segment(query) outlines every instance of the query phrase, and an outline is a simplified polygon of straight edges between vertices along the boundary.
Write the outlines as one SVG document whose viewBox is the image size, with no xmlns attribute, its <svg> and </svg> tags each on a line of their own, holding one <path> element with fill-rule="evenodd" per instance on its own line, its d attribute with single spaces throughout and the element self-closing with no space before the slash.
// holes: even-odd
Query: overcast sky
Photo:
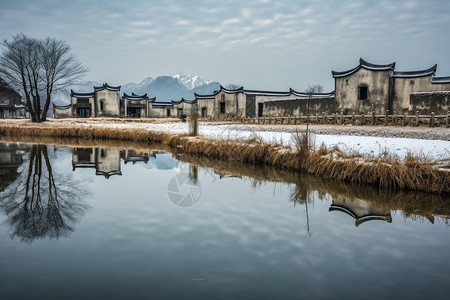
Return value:
<svg viewBox="0 0 450 300">
<path fill-rule="evenodd" d="M 321 83 L 327 92 L 334 89 L 334 82 L 330 71 L 342 71 L 355 67 L 361 57 L 371 62 L 382 64 L 397 62 L 397 70 L 403 71 L 425 69 L 438 63 L 437 76 L 450 76 L 450 1 L 420 1 L 406 0 L 384 1 L 319 1 L 219 0 L 190 0 L 182 1 L 160 0 L 128 1 L 103 0 L 74 0 L 68 1 L 46 0 L 0 0 L 0 38 L 9 40 L 15 34 L 24 33 L 31 37 L 43 38 L 48 36 L 66 40 L 74 53 L 90 70 L 85 79 L 119 85 L 130 82 L 139 82 L 146 77 L 175 74 L 181 72 L 196 74 L 205 79 L 215 80 L 224 84 L 235 83 L 250 89 L 275 90 L 285 90 L 290 87 L 302 91 L 309 85 Z"/>
</svg>

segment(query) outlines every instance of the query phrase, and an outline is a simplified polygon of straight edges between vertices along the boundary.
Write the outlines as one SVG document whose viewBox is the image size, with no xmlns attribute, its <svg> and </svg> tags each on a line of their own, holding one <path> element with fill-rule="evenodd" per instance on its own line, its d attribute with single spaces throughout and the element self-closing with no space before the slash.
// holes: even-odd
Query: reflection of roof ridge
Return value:
<svg viewBox="0 0 450 300">
<path fill-rule="evenodd" d="M 101 176 L 101 175 L 105 177 L 107 179 L 109 179 L 110 176 L 117 175 L 122 175 L 122 172 L 120 170 L 116 170 L 114 171 L 105 172 L 101 171 L 96 171 L 96 175 Z"/>
<path fill-rule="evenodd" d="M 355 213 L 349 209 L 345 207 L 334 204 L 331 204 L 329 211 L 339 211 L 343 212 L 352 217 L 355 219 L 355 226 L 358 226 L 363 223 L 372 220 L 381 220 L 390 223 L 392 222 L 392 218 L 391 214 L 382 215 L 380 214 L 367 215 L 359 217 L 357 217 Z"/>
</svg>

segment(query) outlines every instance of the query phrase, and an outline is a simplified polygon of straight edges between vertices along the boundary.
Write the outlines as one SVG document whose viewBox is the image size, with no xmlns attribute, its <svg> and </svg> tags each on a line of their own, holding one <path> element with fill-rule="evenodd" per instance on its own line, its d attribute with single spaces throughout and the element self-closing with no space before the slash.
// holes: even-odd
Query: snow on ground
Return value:
<svg viewBox="0 0 450 300">
<path fill-rule="evenodd" d="M 409 153 L 417 155 L 423 155 L 431 159 L 450 159 L 450 129 L 442 128 L 431 129 L 427 128 L 383 127 L 364 127 L 347 129 L 343 126 L 310 126 L 311 131 L 315 133 L 313 137 L 317 149 L 322 143 L 329 148 L 336 146 L 348 153 L 356 152 L 371 155 L 389 154 L 403 158 Z M 297 131 L 305 130 L 305 126 L 285 125 L 261 125 L 227 124 L 201 123 L 199 127 L 199 135 L 210 138 L 221 139 L 241 139 L 260 138 L 265 142 L 294 146 L 293 137 Z M 98 126 L 114 128 L 143 128 L 148 130 L 175 133 L 189 133 L 189 124 L 180 122 L 158 123 L 107 123 L 88 122 L 75 124 L 91 126 Z M 421 138 L 404 138 L 400 136 L 413 136 Z M 422 137 L 429 137 L 433 139 L 427 139 Z"/>
</svg>

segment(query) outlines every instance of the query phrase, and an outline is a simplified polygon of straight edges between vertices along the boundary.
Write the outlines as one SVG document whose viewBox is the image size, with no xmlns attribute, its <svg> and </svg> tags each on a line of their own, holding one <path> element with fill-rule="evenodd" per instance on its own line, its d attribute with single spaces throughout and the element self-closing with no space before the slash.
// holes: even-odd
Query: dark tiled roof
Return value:
<svg viewBox="0 0 450 300">
<path fill-rule="evenodd" d="M 330 92 L 326 93 L 312 93 L 312 94 L 305 92 L 300 92 L 296 91 L 291 88 L 290 89 L 290 93 L 296 96 L 305 97 L 309 97 L 311 94 L 311 97 L 316 98 L 321 98 L 334 97 L 335 93 L 335 91 Z"/>
<path fill-rule="evenodd" d="M 185 103 L 189 104 L 193 104 L 197 103 L 197 100 L 195 99 L 191 100 L 187 100 L 183 98 L 182 99 L 177 101 L 173 100 L 170 102 L 173 104 L 180 104 L 184 102 Z"/>
<path fill-rule="evenodd" d="M 102 86 L 98 87 L 94 87 L 95 92 L 96 91 L 100 91 L 106 89 L 110 91 L 120 91 L 121 86 L 116 86 L 116 87 L 108 85 L 109 84 L 105 83 Z"/>
<path fill-rule="evenodd" d="M 345 71 L 332 71 L 332 76 L 335 78 L 339 78 L 348 76 L 354 73 L 360 69 L 361 68 L 374 71 L 383 71 L 394 70 L 395 66 L 395 62 L 394 62 L 390 64 L 381 65 L 370 63 L 361 58 L 360 59 L 360 64 L 356 67 L 352 69 Z"/>
<path fill-rule="evenodd" d="M 57 109 L 66 109 L 71 108 L 72 105 L 71 104 L 65 105 L 59 105 L 52 103 L 53 107 Z"/>
<path fill-rule="evenodd" d="M 413 71 L 394 71 L 393 73 L 393 77 L 398 78 L 407 78 L 422 77 L 432 75 L 436 72 L 437 64 L 434 65 L 434 66 L 430 68 L 425 70 Z"/>
<path fill-rule="evenodd" d="M 76 92 L 72 90 L 71 91 L 71 97 L 82 98 L 89 98 L 94 97 L 95 93 L 96 92 L 92 92 L 86 93 Z"/>
<path fill-rule="evenodd" d="M 153 102 L 152 105 L 153 108 L 173 108 L 173 106 L 172 102 Z"/>
<path fill-rule="evenodd" d="M 443 84 L 450 83 L 450 76 L 446 76 L 448 77 L 432 77 L 431 82 L 433 84 Z"/>
<path fill-rule="evenodd" d="M 133 95 L 129 95 L 125 93 L 124 93 L 122 97 L 122 99 L 130 101 L 134 101 L 147 100 L 149 99 L 147 95 L 147 93 L 143 95 L 137 95 L 133 93 L 131 94 Z"/>
</svg>

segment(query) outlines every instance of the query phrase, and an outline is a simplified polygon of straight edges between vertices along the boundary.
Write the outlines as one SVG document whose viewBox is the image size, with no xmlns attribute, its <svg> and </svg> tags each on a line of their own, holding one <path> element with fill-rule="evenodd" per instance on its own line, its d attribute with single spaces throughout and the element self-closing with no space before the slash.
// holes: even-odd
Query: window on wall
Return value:
<svg viewBox="0 0 450 300">
<path fill-rule="evenodd" d="M 171 116 L 170 109 L 167 109 L 167 117 L 170 117 Z"/>
<path fill-rule="evenodd" d="M 221 114 L 225 114 L 225 102 L 220 102 L 220 112 Z"/>
<path fill-rule="evenodd" d="M 104 108 L 104 101 L 100 101 L 100 110 L 102 110 L 103 112 Z"/>
<path fill-rule="evenodd" d="M 201 116 L 202 118 L 206 118 L 207 114 L 207 108 L 206 107 L 202 107 L 201 110 Z"/>
<path fill-rule="evenodd" d="M 368 87 L 366 86 L 359 86 L 358 89 L 358 94 L 359 98 L 357 99 L 362 100 L 367 100 L 368 98 Z"/>
</svg>

